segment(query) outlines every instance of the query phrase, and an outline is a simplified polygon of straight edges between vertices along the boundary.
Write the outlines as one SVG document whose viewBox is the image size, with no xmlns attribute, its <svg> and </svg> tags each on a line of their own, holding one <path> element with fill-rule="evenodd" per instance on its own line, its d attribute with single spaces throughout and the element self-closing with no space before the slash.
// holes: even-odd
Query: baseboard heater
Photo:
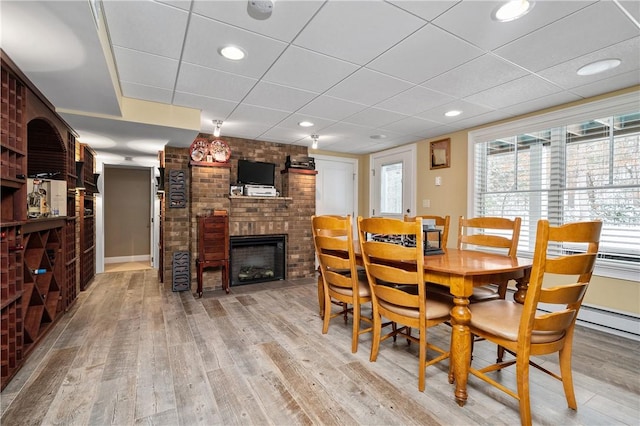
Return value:
<svg viewBox="0 0 640 426">
<path fill-rule="evenodd" d="M 577 324 L 589 328 L 594 329 L 615 335 L 631 339 L 636 341 L 640 341 L 640 316 L 636 315 L 595 306 L 583 303 L 578 315 Z M 545 308 L 545 304 L 539 304 L 539 311 L 544 312 L 550 312 L 550 310 Z M 513 294 L 516 290 L 508 289 L 509 292 Z"/>
</svg>

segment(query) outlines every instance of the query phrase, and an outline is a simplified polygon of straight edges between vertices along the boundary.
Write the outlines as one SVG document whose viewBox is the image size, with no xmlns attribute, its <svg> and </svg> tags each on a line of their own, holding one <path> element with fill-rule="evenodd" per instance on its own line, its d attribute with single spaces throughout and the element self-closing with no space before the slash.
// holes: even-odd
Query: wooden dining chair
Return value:
<svg viewBox="0 0 640 426">
<path fill-rule="evenodd" d="M 417 218 L 412 221 L 384 218 L 366 218 L 358 217 L 358 233 L 364 265 L 372 292 L 373 326 L 373 337 L 370 361 L 376 361 L 381 342 L 390 337 L 403 336 L 419 345 L 419 374 L 418 387 L 421 392 L 425 389 L 425 368 L 449 357 L 449 352 L 427 342 L 427 328 L 440 324 L 450 319 L 451 304 L 445 301 L 427 299 L 424 281 L 424 262 L 422 226 L 422 218 Z M 373 235 L 393 235 L 413 242 L 405 246 L 396 242 L 371 239 Z M 393 322 L 394 326 L 391 332 L 382 335 L 382 317 Z M 434 350 L 440 354 L 427 362 L 427 348 Z M 418 337 L 411 334 L 412 329 L 418 329 Z M 394 325 L 400 323 L 403 327 L 398 328 Z M 413 291 L 407 291 L 407 287 L 413 287 Z"/>
<path fill-rule="evenodd" d="M 372 323 L 371 319 L 361 315 L 361 308 L 363 304 L 371 302 L 371 293 L 365 273 L 358 273 L 354 248 L 352 216 L 341 216 L 327 215 L 325 216 L 312 216 L 312 231 L 316 253 L 319 264 L 324 302 L 323 323 L 322 333 L 327 335 L 331 319 L 343 315 L 346 323 L 348 313 L 352 313 L 353 317 L 352 344 L 352 353 L 357 352 L 358 347 L 359 335 L 371 331 L 371 326 L 361 329 L 361 321 Z M 332 305 L 339 305 L 342 309 L 338 312 L 332 313 Z"/>
<path fill-rule="evenodd" d="M 470 332 L 498 345 L 515 355 L 515 359 L 490 365 L 480 369 L 471 368 L 469 372 L 518 400 L 522 425 L 532 425 L 529 391 L 529 369 L 530 365 L 562 381 L 568 406 L 573 409 L 577 409 L 573 386 L 571 365 L 572 343 L 576 318 L 592 275 L 598 251 L 602 221 L 572 223 L 557 227 L 550 226 L 548 220 L 540 220 L 538 224 L 532 270 L 524 304 L 505 300 L 495 300 L 471 305 Z M 516 365 L 517 392 L 511 390 L 487 374 L 514 364 Z M 559 354 L 559 375 L 536 364 L 530 357 L 555 353 Z M 547 275 L 553 275 L 554 282 L 572 282 L 553 286 L 543 285 L 543 281 Z M 545 307 L 538 312 L 541 303 Z"/>
<path fill-rule="evenodd" d="M 443 216 L 431 215 L 425 215 L 413 216 L 405 215 L 404 218 L 405 221 L 411 221 L 418 217 L 422 218 L 424 223 L 424 220 L 434 220 L 437 228 L 441 230 L 441 248 L 446 250 L 448 240 L 450 221 L 450 215 Z"/>
<path fill-rule="evenodd" d="M 517 217 L 513 219 L 498 217 L 485 217 L 465 218 L 460 215 L 458 225 L 458 232 L 457 249 L 465 249 L 492 250 L 514 258 L 516 257 L 521 225 L 521 218 Z M 475 287 L 473 293 L 469 298 L 471 303 L 500 299 L 505 299 L 508 282 L 498 283 Z"/>
</svg>

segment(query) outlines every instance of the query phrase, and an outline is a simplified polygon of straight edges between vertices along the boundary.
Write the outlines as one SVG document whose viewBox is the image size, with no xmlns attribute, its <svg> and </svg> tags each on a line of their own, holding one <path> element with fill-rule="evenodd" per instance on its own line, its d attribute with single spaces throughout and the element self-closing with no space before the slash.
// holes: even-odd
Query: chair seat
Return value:
<svg viewBox="0 0 640 426">
<path fill-rule="evenodd" d="M 498 287 L 494 285 L 487 285 L 485 286 L 474 287 L 473 293 L 470 298 L 470 303 L 478 302 L 482 302 L 490 300 L 496 300 L 501 298 L 498 292 Z"/>
<path fill-rule="evenodd" d="M 426 315 L 427 319 L 434 319 L 448 317 L 452 307 L 452 304 L 438 300 L 433 300 L 427 299 L 426 304 Z M 414 318 L 419 318 L 419 308 L 412 308 L 396 305 L 379 299 L 380 306 L 388 310 L 401 315 Z"/>
<path fill-rule="evenodd" d="M 363 281 L 359 279 L 358 285 L 359 287 L 359 296 L 362 298 L 370 297 L 371 295 L 370 289 L 369 285 L 367 281 Z M 353 292 L 351 288 L 342 287 L 333 285 L 329 285 L 330 290 L 343 295 L 348 296 L 352 296 Z"/>
<path fill-rule="evenodd" d="M 470 303 L 482 302 L 492 300 L 496 300 L 500 299 L 497 286 L 491 285 L 474 287 L 473 294 L 469 297 Z M 447 287 L 432 283 L 427 283 L 427 296 L 441 297 L 442 296 L 453 297 L 450 292 L 448 287 Z"/>
<path fill-rule="evenodd" d="M 471 314 L 471 326 L 489 333 L 514 342 L 518 339 L 519 324 L 522 315 L 523 305 L 512 301 L 500 300 L 495 300 L 476 304 L 470 306 Z M 531 338 L 531 342 L 536 344 L 556 341 L 564 337 L 565 332 L 543 332 L 534 330 Z"/>
</svg>

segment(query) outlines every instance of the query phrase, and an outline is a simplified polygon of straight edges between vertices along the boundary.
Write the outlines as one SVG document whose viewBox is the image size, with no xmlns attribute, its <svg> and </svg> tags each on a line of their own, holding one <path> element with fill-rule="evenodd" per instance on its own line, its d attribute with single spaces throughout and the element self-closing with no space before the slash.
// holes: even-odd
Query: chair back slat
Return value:
<svg viewBox="0 0 640 426">
<path fill-rule="evenodd" d="M 576 283 L 574 284 L 570 284 L 554 287 L 541 289 L 539 300 L 539 303 L 560 304 L 569 305 L 582 300 L 589 284 L 583 283 Z"/>
<path fill-rule="evenodd" d="M 566 275 L 580 275 L 592 273 L 598 253 L 578 253 L 580 254 L 575 254 L 552 259 L 547 259 L 546 272 L 550 273 Z M 584 280 L 576 280 L 579 281 L 588 281 L 588 279 Z"/>
<path fill-rule="evenodd" d="M 573 309 L 566 309 L 561 311 L 540 315 L 535 318 L 533 327 L 534 333 L 539 332 L 560 332 L 569 328 L 574 321 L 577 312 Z"/>
<path fill-rule="evenodd" d="M 471 248 L 469 246 L 503 249 L 507 249 L 506 254 L 511 257 L 516 257 L 522 219 L 519 217 L 512 219 L 500 217 L 485 217 L 465 218 L 460 215 L 458 225 L 458 236 L 457 249 Z"/>
</svg>

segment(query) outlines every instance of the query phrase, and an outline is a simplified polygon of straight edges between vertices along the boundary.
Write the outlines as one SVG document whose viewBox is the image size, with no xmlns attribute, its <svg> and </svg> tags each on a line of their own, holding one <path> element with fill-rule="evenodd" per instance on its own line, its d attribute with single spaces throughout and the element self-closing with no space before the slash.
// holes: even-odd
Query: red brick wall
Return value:
<svg viewBox="0 0 640 426">
<path fill-rule="evenodd" d="M 223 138 L 230 146 L 232 153 L 229 165 L 221 167 L 189 166 L 189 148 L 165 147 L 165 179 L 168 179 L 170 169 L 180 169 L 186 171 L 189 197 L 186 208 L 169 208 L 166 203 L 163 217 L 164 267 L 164 283 L 172 284 L 172 255 L 174 251 L 191 251 L 191 273 L 192 289 L 196 284 L 196 273 L 195 260 L 198 256 L 197 231 L 197 217 L 218 209 L 228 210 L 230 217 L 230 235 L 260 235 L 287 234 L 287 275 L 289 279 L 314 276 L 314 252 L 309 223 L 311 215 L 315 213 L 315 174 L 282 173 L 287 155 L 307 155 L 307 147 L 235 138 Z M 274 198 L 237 197 L 229 199 L 229 186 L 236 182 L 238 159 L 276 163 L 276 188 L 282 197 Z M 218 269 L 207 269 L 203 277 L 203 288 L 220 287 L 220 273 Z M 165 180 L 166 198 L 169 190 L 168 180 Z M 214 138 L 202 133 L 199 137 Z"/>
</svg>

